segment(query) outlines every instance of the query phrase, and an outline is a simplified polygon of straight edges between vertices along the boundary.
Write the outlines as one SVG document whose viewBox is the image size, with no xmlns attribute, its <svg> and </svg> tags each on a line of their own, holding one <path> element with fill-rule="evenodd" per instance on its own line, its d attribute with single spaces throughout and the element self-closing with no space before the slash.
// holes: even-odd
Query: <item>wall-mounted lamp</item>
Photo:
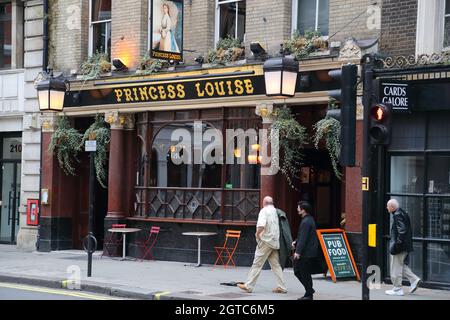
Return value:
<svg viewBox="0 0 450 320">
<path fill-rule="evenodd" d="M 114 58 L 113 61 L 113 65 L 116 69 L 117 71 L 121 71 L 123 72 L 128 71 L 128 67 L 118 58 Z"/>
<path fill-rule="evenodd" d="M 266 89 L 266 96 L 292 97 L 295 95 L 296 84 L 297 80 L 297 75 L 299 67 L 298 61 L 297 61 L 292 58 L 283 56 L 279 57 L 272 58 L 266 61 L 263 66 Z"/>
<path fill-rule="evenodd" d="M 38 99 L 40 111 L 44 112 L 47 111 L 61 112 L 63 110 L 65 94 L 67 90 L 67 83 L 61 76 L 57 77 L 54 77 L 53 70 L 54 69 L 48 68 L 47 72 L 41 72 L 41 78 L 37 82 L 36 87 L 38 94 Z"/>
</svg>

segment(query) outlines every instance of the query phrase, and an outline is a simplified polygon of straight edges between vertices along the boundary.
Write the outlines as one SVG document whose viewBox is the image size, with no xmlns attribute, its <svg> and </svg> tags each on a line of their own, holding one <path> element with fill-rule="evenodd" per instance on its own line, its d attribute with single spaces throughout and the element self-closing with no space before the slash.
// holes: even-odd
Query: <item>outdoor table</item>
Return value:
<svg viewBox="0 0 450 320">
<path fill-rule="evenodd" d="M 132 233 L 141 231 L 141 229 L 135 228 L 112 228 L 107 230 L 110 232 L 122 233 L 123 235 L 123 255 L 121 261 L 126 260 L 126 237 L 127 233 Z"/>
<path fill-rule="evenodd" d="M 188 236 L 196 236 L 198 239 L 198 259 L 196 267 L 200 267 L 201 265 L 201 237 L 203 237 L 217 235 L 217 233 L 213 232 L 184 232 L 183 235 Z"/>
</svg>

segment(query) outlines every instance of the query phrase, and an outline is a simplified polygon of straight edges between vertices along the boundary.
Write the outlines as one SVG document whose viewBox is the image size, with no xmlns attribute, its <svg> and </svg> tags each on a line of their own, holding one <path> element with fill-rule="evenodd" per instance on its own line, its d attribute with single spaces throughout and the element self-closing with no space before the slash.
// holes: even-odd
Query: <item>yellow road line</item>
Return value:
<svg viewBox="0 0 450 320">
<path fill-rule="evenodd" d="M 155 299 L 156 300 L 160 300 L 161 295 L 167 295 L 171 293 L 168 291 L 162 291 L 164 292 L 159 292 L 154 295 Z"/>
<path fill-rule="evenodd" d="M 24 285 L 5 283 L 0 283 L 0 287 L 22 290 L 37 292 L 51 294 L 62 295 L 74 297 L 90 299 L 95 300 L 121 300 L 116 298 L 105 297 L 79 292 L 70 292 L 62 290 L 35 287 Z"/>
</svg>

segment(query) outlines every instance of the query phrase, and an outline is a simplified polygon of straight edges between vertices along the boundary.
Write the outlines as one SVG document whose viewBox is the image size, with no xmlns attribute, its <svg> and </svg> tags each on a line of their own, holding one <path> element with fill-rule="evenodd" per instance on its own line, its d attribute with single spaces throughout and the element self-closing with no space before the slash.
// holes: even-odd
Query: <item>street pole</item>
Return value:
<svg viewBox="0 0 450 320">
<path fill-rule="evenodd" d="M 363 56 L 362 67 L 362 73 L 364 89 L 363 94 L 364 117 L 363 120 L 363 144 L 362 179 L 363 188 L 362 219 L 362 270 L 361 274 L 362 292 L 362 300 L 370 300 L 370 294 L 367 282 L 367 269 L 370 264 L 369 258 L 368 235 L 368 226 L 370 222 L 370 210 L 371 200 L 370 196 L 372 191 L 371 187 L 373 183 L 371 175 L 371 157 L 369 132 L 370 122 L 370 110 L 372 98 L 373 84 L 373 56 L 369 55 Z"/>
<path fill-rule="evenodd" d="M 94 174 L 95 165 L 94 160 L 95 156 L 95 152 L 89 152 L 90 160 L 89 188 L 89 203 L 88 238 L 88 277 L 91 277 L 92 271 L 92 256 L 94 245 L 93 240 L 94 236 L 93 232 L 94 216 L 94 207 L 95 199 L 94 186 L 94 182 L 95 172 Z"/>
</svg>

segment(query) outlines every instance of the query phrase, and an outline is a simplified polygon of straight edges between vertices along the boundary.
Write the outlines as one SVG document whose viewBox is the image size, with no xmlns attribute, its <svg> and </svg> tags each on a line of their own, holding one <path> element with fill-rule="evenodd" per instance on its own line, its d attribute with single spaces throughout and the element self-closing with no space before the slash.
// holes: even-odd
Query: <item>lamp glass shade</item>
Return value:
<svg viewBox="0 0 450 320">
<path fill-rule="evenodd" d="M 264 73 L 266 90 L 266 95 L 270 96 L 275 95 L 280 95 L 281 93 L 282 75 L 282 71 L 280 70 L 278 71 L 267 71 Z"/>
<path fill-rule="evenodd" d="M 297 72 L 287 71 L 283 71 L 282 84 L 282 90 L 281 95 L 286 96 L 293 96 L 295 95 L 295 91 L 297 78 Z"/>
<path fill-rule="evenodd" d="M 54 90 L 50 89 L 51 90 L 39 90 L 38 93 L 38 97 L 39 101 L 40 111 L 57 111 L 59 112 L 63 110 L 65 91 L 58 90 Z"/>
</svg>

